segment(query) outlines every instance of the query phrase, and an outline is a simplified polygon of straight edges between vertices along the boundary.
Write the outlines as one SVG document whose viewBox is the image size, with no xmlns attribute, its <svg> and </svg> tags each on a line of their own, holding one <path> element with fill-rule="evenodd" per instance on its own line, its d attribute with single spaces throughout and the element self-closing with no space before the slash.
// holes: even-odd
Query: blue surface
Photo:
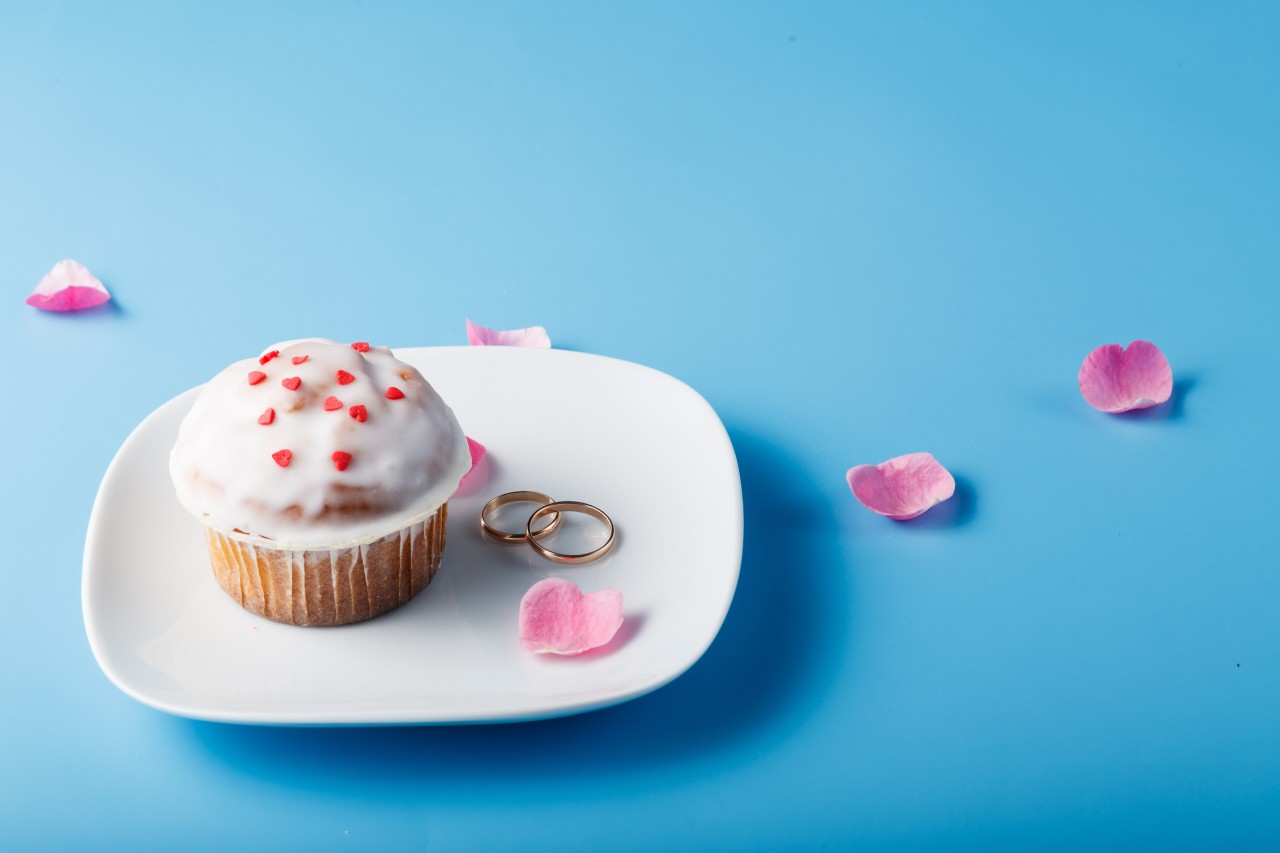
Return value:
<svg viewBox="0 0 1280 853">
<path fill-rule="evenodd" d="M 0 827 L 6 847 L 152 842 L 216 849 L 277 846 L 459 849 L 729 847 L 1262 848 L 1280 845 L 1280 526 L 1276 522 L 1280 225 L 1280 9 L 1271 4 L 667 5 L 491 5 L 433 9 L 368 2 L 341 5 L 7 4 L 0 8 L 0 325 L 9 355 L 3 437 L 4 616 L 0 626 Z M 720 413 L 740 454 L 747 527 L 740 589 L 720 637 L 694 669 L 654 695 L 591 715 L 513 726 L 377 730 L 270 730 L 173 719 L 127 699 L 97 669 L 84 638 L 79 599 L 82 538 L 98 480 L 127 432 L 155 406 L 272 340 L 312 334 L 406 345 L 462 344 L 464 317 L 501 329 L 543 323 L 558 345 L 646 363 L 692 384 Z M 1139 338 L 1158 342 L 1176 370 L 1175 399 L 1143 416 L 1105 417 L 1079 398 L 1075 371 L 1093 346 Z M 848 466 L 928 449 L 957 474 L 958 498 L 911 524 L 894 524 L 855 505 L 843 480 Z M 57 259 L 82 260 L 115 292 L 115 308 L 72 317 L 41 315 L 21 301 Z"/>
</svg>

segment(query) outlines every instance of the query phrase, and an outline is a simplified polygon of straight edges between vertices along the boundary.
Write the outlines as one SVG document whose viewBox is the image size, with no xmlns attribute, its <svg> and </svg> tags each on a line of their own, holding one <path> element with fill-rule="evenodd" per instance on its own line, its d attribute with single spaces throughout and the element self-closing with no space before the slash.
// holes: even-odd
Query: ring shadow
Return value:
<svg viewBox="0 0 1280 853">
<path fill-rule="evenodd" d="M 171 718 L 181 745 L 192 745 L 238 771 L 259 779 L 296 787 L 357 785 L 369 793 L 400 797 L 415 792 L 438 800 L 461 799 L 509 785 L 514 796 L 559 800 L 617 796 L 590 781 L 623 777 L 648 767 L 696 763 L 710 754 L 743 749 L 742 742 L 754 740 L 753 755 L 790 736 L 824 701 L 844 656 L 853 598 L 850 572 L 832 570 L 843 565 L 835 514 L 822 489 L 790 456 L 766 439 L 739 431 L 730 434 L 739 462 L 744 508 L 743 558 L 737 591 L 720 633 L 702 658 L 675 681 L 639 699 L 590 713 L 538 721 L 497 725 L 323 728 L 258 727 Z"/>
</svg>

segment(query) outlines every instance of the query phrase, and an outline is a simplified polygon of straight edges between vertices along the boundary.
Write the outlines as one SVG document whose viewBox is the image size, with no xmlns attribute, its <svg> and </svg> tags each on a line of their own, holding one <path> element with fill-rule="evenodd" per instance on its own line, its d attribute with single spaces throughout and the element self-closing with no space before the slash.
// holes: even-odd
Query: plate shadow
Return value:
<svg viewBox="0 0 1280 853">
<path fill-rule="evenodd" d="M 785 451 L 764 438 L 742 431 L 730 432 L 738 458 L 744 501 L 744 556 L 735 597 L 719 635 L 702 658 L 674 682 L 646 696 L 592 713 L 517 724 L 363 728 L 274 728 L 171 719 L 176 740 L 257 779 L 300 788 L 359 785 L 367 796 L 428 796 L 437 801 L 470 797 L 507 786 L 513 796 L 549 800 L 616 797 L 619 791 L 581 784 L 585 780 L 626 778 L 645 768 L 694 764 L 724 750 L 759 753 L 790 737 L 825 699 L 844 658 L 853 599 L 851 573 L 844 567 L 834 510 L 820 485 Z"/>
</svg>

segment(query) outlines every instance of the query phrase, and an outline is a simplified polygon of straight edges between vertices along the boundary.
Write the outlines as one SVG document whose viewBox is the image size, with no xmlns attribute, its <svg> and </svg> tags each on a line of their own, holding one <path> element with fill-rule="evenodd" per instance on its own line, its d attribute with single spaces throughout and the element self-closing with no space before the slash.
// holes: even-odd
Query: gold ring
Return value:
<svg viewBox="0 0 1280 853">
<path fill-rule="evenodd" d="M 533 533 L 528 525 L 520 533 L 510 533 L 489 525 L 488 518 L 491 512 L 507 504 L 521 502 L 532 502 L 544 504 L 553 504 L 553 498 L 538 491 L 510 491 L 492 499 L 483 508 L 480 515 L 481 528 L 484 534 L 500 542 L 513 543 L 528 541 L 531 536 L 539 538 L 549 534 L 557 528 L 562 520 L 558 512 L 555 518 L 546 526 Z"/>
<path fill-rule="evenodd" d="M 616 540 L 614 524 L 608 515 L 597 507 L 578 501 L 556 501 L 540 507 L 530 517 L 526 525 L 526 540 L 540 556 L 557 563 L 574 565 L 583 564 L 598 559 L 610 551 Z M 598 548 L 585 554 L 562 554 L 545 548 L 536 540 L 549 533 L 552 525 L 533 533 L 533 525 L 541 518 L 552 513 L 557 514 L 557 520 L 568 512 L 576 512 L 592 516 L 605 524 L 608 532 L 608 537 L 604 544 Z"/>
</svg>

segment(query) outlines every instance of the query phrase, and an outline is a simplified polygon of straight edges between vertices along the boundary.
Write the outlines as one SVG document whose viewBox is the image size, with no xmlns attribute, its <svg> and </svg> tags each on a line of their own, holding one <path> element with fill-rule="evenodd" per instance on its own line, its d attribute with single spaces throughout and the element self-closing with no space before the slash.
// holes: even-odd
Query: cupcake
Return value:
<svg viewBox="0 0 1280 853">
<path fill-rule="evenodd" d="M 260 357 L 236 362 L 205 385 L 180 427 L 169 468 L 179 502 L 204 525 L 213 571 L 220 586 L 247 610 L 281 623 L 311 626 L 341 625 L 372 618 L 402 605 L 427 586 L 439 566 L 445 543 L 447 503 L 471 464 L 467 441 L 453 413 L 416 368 L 397 360 L 387 348 L 314 339 L 277 344 Z"/>
</svg>

